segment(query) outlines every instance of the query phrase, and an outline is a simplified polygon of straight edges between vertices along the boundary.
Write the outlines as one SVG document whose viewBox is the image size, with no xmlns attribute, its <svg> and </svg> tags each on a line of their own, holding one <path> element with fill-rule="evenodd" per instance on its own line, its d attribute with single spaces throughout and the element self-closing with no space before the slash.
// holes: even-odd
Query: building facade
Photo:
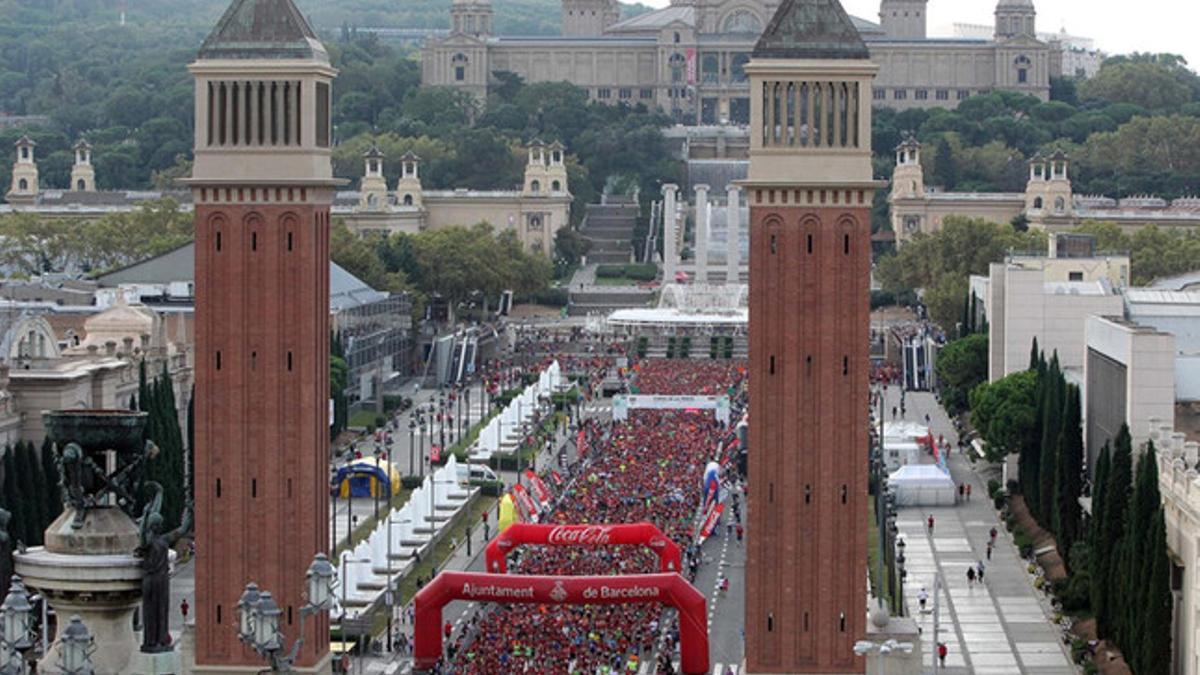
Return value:
<svg viewBox="0 0 1200 675">
<path fill-rule="evenodd" d="M 749 82 L 744 67 L 766 22 L 780 4 L 778 0 L 673 0 L 669 7 L 618 21 L 615 0 L 563 0 L 563 35 L 559 37 L 497 37 L 490 29 L 490 0 L 454 1 L 450 36 L 427 42 L 423 52 L 423 84 L 452 86 L 484 99 L 499 70 L 517 73 L 527 82 L 567 81 L 586 89 L 591 100 L 661 108 L 684 124 L 749 123 Z M 897 108 L 954 107 L 971 96 L 996 90 L 1024 92 L 1048 101 L 1050 77 L 1060 74 L 1062 51 L 1036 38 L 1036 12 L 1031 0 L 998 0 L 994 33 L 986 38 L 927 38 L 927 0 L 880 0 L 880 22 L 851 18 L 880 70 L 869 96 L 875 105 Z"/>
<path fill-rule="evenodd" d="M 1037 155 L 1030 160 L 1030 173 L 1024 193 L 947 192 L 926 184 L 920 143 L 908 138 L 896 150 L 896 161 L 889 200 L 891 225 L 899 246 L 918 233 L 930 234 L 941 230 L 946 218 L 952 216 L 979 218 L 1006 224 L 1024 216 L 1031 228 L 1042 229 L 1052 233 L 1068 232 L 1088 221 L 1112 222 L 1128 232 L 1151 224 L 1167 229 L 1200 227 L 1200 197 L 1184 197 L 1170 201 L 1152 196 L 1138 196 L 1116 199 L 1094 195 L 1078 195 L 1073 193 L 1069 174 L 1070 158 L 1061 151 L 1049 156 Z"/>
<path fill-rule="evenodd" d="M 195 204 L 196 384 L 195 404 L 196 542 L 200 551 L 195 573 L 195 673 L 259 672 L 262 659 L 239 641 L 235 628 L 237 602 L 249 581 L 272 593 L 281 609 L 281 631 L 305 641 L 296 663 L 299 672 L 327 672 L 329 666 L 328 617 L 318 612 L 299 635 L 306 572 L 315 554 L 329 552 L 329 243 L 330 207 L 336 185 L 331 166 L 331 86 L 336 74 L 321 43 L 291 0 L 234 0 L 189 67 L 195 79 L 195 165 L 189 183 Z"/>
<path fill-rule="evenodd" d="M 419 176 L 420 158 L 410 153 L 401 158 L 403 172 L 394 189 L 390 190 L 383 172 L 385 157 L 374 147 L 364 158 L 366 169 L 359 190 L 336 190 L 330 213 L 358 234 L 407 232 L 489 223 L 498 231 L 513 230 L 525 248 L 551 257 L 556 233 L 570 224 L 572 196 L 569 190 L 564 146 L 557 142 L 547 145 L 535 140 L 531 144 L 522 184 L 510 190 L 425 190 Z M 134 211 L 142 203 L 167 198 L 175 200 L 186 213 L 195 210 L 191 191 L 95 190 L 95 170 L 91 163 L 91 147 L 84 139 L 77 142 L 69 189 L 39 187 L 33 140 L 24 139 L 18 144 L 13 170 L 14 181 L 5 204 L 0 204 L 0 213 L 28 213 L 53 219 L 97 220 L 109 214 Z"/>
<path fill-rule="evenodd" d="M 491 223 L 497 231 L 514 230 L 525 249 L 552 256 L 556 232 L 570 224 L 571 196 L 568 183 L 564 146 L 557 142 L 547 145 L 535 139 L 529 146 L 522 187 L 514 190 L 428 190 L 423 188 L 420 178 L 420 158 L 410 152 L 400 158 L 402 170 L 394 190 L 389 189 L 383 170 L 386 159 L 377 147 L 371 149 L 364 155 L 365 171 L 358 191 L 338 191 L 334 197 L 333 212 L 358 234 L 403 232 L 410 233 L 453 226 L 469 226 L 483 222 Z"/>
<path fill-rule="evenodd" d="M 791 0 L 782 4 L 758 43 L 746 69 L 751 86 L 751 140 L 749 176 L 743 183 L 749 203 L 751 236 L 749 309 L 751 396 L 749 472 L 757 487 L 748 502 L 749 539 L 746 564 L 745 648 L 747 673 L 863 673 L 865 661 L 854 653 L 855 642 L 867 634 L 866 564 L 868 409 L 868 291 L 870 271 L 870 211 L 873 193 L 880 185 L 872 179 L 870 91 L 877 68 L 853 23 L 836 0 Z"/>
</svg>

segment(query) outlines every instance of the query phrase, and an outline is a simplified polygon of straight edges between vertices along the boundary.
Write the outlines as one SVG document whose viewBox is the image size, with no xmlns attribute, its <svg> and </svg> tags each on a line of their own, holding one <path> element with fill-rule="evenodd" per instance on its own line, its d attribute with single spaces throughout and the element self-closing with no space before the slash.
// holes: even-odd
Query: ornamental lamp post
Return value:
<svg viewBox="0 0 1200 675">
<path fill-rule="evenodd" d="M 78 615 L 71 617 L 68 625 L 63 631 L 59 639 L 61 646 L 58 666 L 66 675 L 92 675 L 93 671 L 91 656 L 95 649 L 94 640 Z"/>
<path fill-rule="evenodd" d="M 237 607 L 239 623 L 238 632 L 239 640 L 251 647 L 268 662 L 270 672 L 291 672 L 304 640 L 304 624 L 310 614 L 329 611 L 332 606 L 332 587 L 335 571 L 324 553 L 317 553 L 306 574 L 306 603 L 300 610 L 299 634 L 288 653 L 283 653 L 283 635 L 279 629 L 282 610 L 267 590 L 260 591 L 255 583 L 248 584 Z"/>
<path fill-rule="evenodd" d="M 13 575 L 11 588 L 0 610 L 0 675 L 23 675 L 26 671 L 23 653 L 33 646 L 32 624 L 32 613 L 33 609 L 23 583 L 20 577 Z"/>
<path fill-rule="evenodd" d="M 261 597 L 257 584 L 252 582 L 247 584 L 237 604 L 236 609 L 238 621 L 238 636 L 241 641 L 246 642 L 251 641 L 254 637 L 254 615 Z"/>
</svg>

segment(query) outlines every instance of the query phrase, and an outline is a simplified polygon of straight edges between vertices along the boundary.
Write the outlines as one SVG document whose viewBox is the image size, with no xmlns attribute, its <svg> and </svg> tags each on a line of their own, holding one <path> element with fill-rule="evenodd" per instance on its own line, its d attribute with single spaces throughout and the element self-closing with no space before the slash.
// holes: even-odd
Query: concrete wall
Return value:
<svg viewBox="0 0 1200 675">
<path fill-rule="evenodd" d="M 1198 615 L 1200 608 L 1200 580 L 1196 563 L 1200 538 L 1200 476 L 1194 468 L 1197 458 L 1196 443 L 1184 443 L 1178 438 L 1163 438 L 1168 434 L 1155 432 L 1161 439 L 1155 442 L 1159 447 L 1158 455 L 1159 487 L 1162 496 L 1168 548 L 1173 564 L 1182 568 L 1181 586 L 1176 592 L 1175 623 L 1172 638 L 1172 645 L 1175 657 L 1173 671 L 1181 675 L 1200 675 L 1200 650 L 1197 639 Z"/>
<path fill-rule="evenodd" d="M 1175 406 L 1175 340 L 1172 335 L 1112 317 L 1092 316 L 1086 320 L 1086 347 L 1126 366 L 1125 391 L 1125 422 L 1128 424 L 1135 449 L 1151 438 L 1152 419 L 1173 423 Z M 1084 394 L 1087 398 L 1108 396 L 1110 392 L 1085 390 Z M 1091 457 L 1098 448 L 1088 447 L 1088 452 Z"/>
</svg>

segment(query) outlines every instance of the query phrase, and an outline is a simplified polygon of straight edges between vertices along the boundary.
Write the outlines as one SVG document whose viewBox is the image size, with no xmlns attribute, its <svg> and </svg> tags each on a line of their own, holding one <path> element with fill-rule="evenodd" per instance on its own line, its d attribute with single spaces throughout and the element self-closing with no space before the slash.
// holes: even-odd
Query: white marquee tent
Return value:
<svg viewBox="0 0 1200 675">
<path fill-rule="evenodd" d="M 955 505 L 956 485 L 953 479 L 936 465 L 928 464 L 909 464 L 888 475 L 888 488 L 896 494 L 896 506 L 934 506 Z"/>
</svg>

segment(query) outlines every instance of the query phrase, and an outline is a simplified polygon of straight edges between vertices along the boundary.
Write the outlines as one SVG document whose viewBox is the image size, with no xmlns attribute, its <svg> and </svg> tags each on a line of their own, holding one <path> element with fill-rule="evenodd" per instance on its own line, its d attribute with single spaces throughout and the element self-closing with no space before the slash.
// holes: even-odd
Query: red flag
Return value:
<svg viewBox="0 0 1200 675">
<path fill-rule="evenodd" d="M 718 503 L 711 507 L 700 530 L 699 543 L 702 543 L 711 535 L 722 512 L 724 507 L 723 503 Z"/>
</svg>

